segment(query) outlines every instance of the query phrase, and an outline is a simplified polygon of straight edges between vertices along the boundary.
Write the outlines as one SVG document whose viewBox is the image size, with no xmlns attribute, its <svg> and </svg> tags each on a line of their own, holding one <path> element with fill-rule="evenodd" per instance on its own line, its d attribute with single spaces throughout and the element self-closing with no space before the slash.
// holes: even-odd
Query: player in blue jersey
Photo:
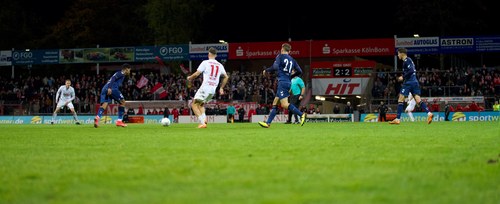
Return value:
<svg viewBox="0 0 500 204">
<path fill-rule="evenodd" d="M 398 81 L 404 81 L 401 88 L 398 100 L 397 115 L 395 119 L 389 122 L 389 124 L 400 124 L 400 116 L 403 111 L 404 107 L 403 102 L 404 104 L 405 97 L 408 97 L 409 93 L 411 92 L 417 104 L 420 105 L 421 109 L 427 111 L 428 115 L 427 123 L 430 124 L 433 119 L 433 114 L 429 110 L 426 104 L 421 100 L 420 96 L 421 92 L 419 83 L 416 76 L 416 69 L 412 59 L 407 56 L 407 48 L 398 48 L 397 53 L 398 51 L 398 58 L 403 61 L 403 76 L 397 77 Z"/>
<path fill-rule="evenodd" d="M 263 73 L 264 76 L 271 72 L 277 72 L 277 76 L 278 84 L 276 92 L 276 96 L 273 102 L 273 107 L 266 122 L 259 122 L 260 127 L 269 128 L 277 112 L 277 106 L 278 102 L 281 104 L 282 108 L 288 109 L 288 110 L 301 117 L 300 125 L 303 126 L 306 118 L 306 113 L 302 113 L 298 108 L 288 102 L 289 93 L 291 86 L 291 79 L 301 74 L 302 70 L 298 64 L 289 54 L 291 49 L 291 45 L 287 43 L 283 43 L 281 47 L 281 54 L 278 54 L 272 66 L 264 70 Z M 292 74 L 292 70 L 295 70 L 294 74 Z"/>
<path fill-rule="evenodd" d="M 121 71 L 117 71 L 108 81 L 103 87 L 101 92 L 100 99 L 100 103 L 101 105 L 96 116 L 94 120 L 94 126 L 96 129 L 99 125 L 99 121 L 103 113 L 106 109 L 109 103 L 111 103 L 113 99 L 119 103 L 118 112 L 118 119 L 116 122 L 116 126 L 121 127 L 126 127 L 127 125 L 122 121 L 125 110 L 125 100 L 122 94 L 119 89 L 122 85 L 125 78 L 130 75 L 130 72 L 132 67 L 128 64 L 123 64 Z"/>
</svg>

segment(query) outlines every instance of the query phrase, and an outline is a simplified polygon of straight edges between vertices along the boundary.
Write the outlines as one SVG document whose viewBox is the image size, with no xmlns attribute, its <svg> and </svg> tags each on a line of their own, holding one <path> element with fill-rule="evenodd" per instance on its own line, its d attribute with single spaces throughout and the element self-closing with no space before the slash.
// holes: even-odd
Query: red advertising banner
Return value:
<svg viewBox="0 0 500 204">
<path fill-rule="evenodd" d="M 382 39 L 370 39 L 348 40 L 332 40 L 316 41 L 312 41 L 311 46 L 311 57 L 326 57 L 349 56 L 393 56 L 395 52 L 395 40 L 392 38 L 386 38 Z"/>
<path fill-rule="evenodd" d="M 290 55 L 296 58 L 323 57 L 354 56 L 393 56 L 395 53 L 395 40 L 392 38 L 382 38 L 382 39 L 336 40 L 328 40 L 314 41 L 310 40 L 304 41 L 291 41 L 292 49 Z M 273 59 L 280 53 L 281 45 L 285 42 L 248 42 L 246 43 L 230 43 L 228 57 L 229 60 L 240 59 Z"/>
<path fill-rule="evenodd" d="M 279 54 L 281 49 L 281 45 L 286 42 L 257 42 L 253 43 L 230 43 L 229 50 L 229 60 L 238 59 L 273 59 Z M 291 41 L 293 42 L 288 42 L 292 47 L 290 55 L 295 58 L 306 58 L 310 57 L 310 41 Z"/>
</svg>

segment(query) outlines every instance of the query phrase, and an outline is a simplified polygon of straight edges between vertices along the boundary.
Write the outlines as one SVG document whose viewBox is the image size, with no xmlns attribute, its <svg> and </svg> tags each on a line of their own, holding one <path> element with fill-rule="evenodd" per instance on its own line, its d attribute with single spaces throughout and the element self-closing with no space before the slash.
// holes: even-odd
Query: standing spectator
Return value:
<svg viewBox="0 0 500 204">
<path fill-rule="evenodd" d="M 495 104 L 493 106 L 493 111 L 500 111 L 500 104 L 499 103 L 500 99 L 499 101 L 495 101 Z"/>
<path fill-rule="evenodd" d="M 338 104 L 335 104 L 334 108 L 333 109 L 333 113 L 335 114 L 339 114 L 340 112 L 340 106 L 339 108 Z"/>
<path fill-rule="evenodd" d="M 445 121 L 449 121 L 449 115 L 451 111 L 450 109 L 451 105 L 447 102 L 449 101 L 445 101 L 445 108 L 444 106 L 445 112 Z"/>
<path fill-rule="evenodd" d="M 174 107 L 172 110 L 171 114 L 173 115 L 174 121 L 174 122 L 178 122 L 179 113 L 178 109 Z"/>
<path fill-rule="evenodd" d="M 165 106 L 163 113 L 163 118 L 169 118 L 170 113 L 171 114 L 169 109 L 168 106 Z"/>
<path fill-rule="evenodd" d="M 351 105 L 352 104 L 348 101 L 346 104 L 344 111 L 345 114 L 352 114 L 354 109 L 353 108 Z"/>
<path fill-rule="evenodd" d="M 388 108 L 386 104 L 385 105 L 384 101 L 381 101 L 379 107 L 378 106 L 379 118 L 380 116 L 379 121 L 383 122 L 387 121 L 386 114 L 388 110 Z"/>
<path fill-rule="evenodd" d="M 248 112 L 248 120 L 251 121 L 252 116 L 259 113 L 256 112 L 259 111 L 260 108 L 255 108 L 257 109 L 250 109 Z"/>
<path fill-rule="evenodd" d="M 243 122 L 244 121 L 245 109 L 244 110 L 243 105 L 240 105 L 239 109 L 238 110 L 239 118 L 239 122 Z"/>
</svg>

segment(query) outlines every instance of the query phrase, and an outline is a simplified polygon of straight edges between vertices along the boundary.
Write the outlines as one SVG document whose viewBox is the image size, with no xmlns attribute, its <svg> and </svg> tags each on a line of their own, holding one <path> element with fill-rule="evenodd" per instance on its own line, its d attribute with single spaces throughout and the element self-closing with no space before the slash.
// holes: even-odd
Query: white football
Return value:
<svg viewBox="0 0 500 204">
<path fill-rule="evenodd" d="M 161 121 L 161 125 L 164 126 L 170 126 L 171 122 L 169 119 L 170 118 L 163 118 Z"/>
</svg>

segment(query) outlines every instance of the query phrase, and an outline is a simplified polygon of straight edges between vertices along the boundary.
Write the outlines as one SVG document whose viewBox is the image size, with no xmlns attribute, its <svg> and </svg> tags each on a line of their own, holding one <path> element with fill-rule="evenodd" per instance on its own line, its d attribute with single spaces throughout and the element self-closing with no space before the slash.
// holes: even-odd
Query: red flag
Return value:
<svg viewBox="0 0 500 204">
<path fill-rule="evenodd" d="M 149 80 L 145 77 L 143 76 L 145 75 L 142 75 L 140 80 L 137 82 L 136 86 L 140 89 L 145 86 L 148 82 Z"/>
<path fill-rule="evenodd" d="M 159 98 L 162 99 L 166 97 L 168 96 L 166 95 L 168 95 L 166 90 L 162 89 L 164 90 L 159 93 Z"/>
<path fill-rule="evenodd" d="M 163 90 L 163 84 L 158 82 L 151 90 L 150 93 L 155 93 L 159 90 L 158 89 L 162 88 Z"/>
<path fill-rule="evenodd" d="M 181 71 L 185 74 L 188 74 L 189 72 L 189 70 L 182 64 L 180 64 Z"/>
</svg>

